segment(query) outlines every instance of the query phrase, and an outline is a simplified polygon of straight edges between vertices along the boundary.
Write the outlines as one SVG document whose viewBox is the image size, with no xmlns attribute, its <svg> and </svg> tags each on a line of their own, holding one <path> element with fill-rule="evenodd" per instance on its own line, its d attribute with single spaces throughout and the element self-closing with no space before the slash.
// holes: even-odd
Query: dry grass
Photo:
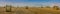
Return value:
<svg viewBox="0 0 60 14">
<path fill-rule="evenodd" d="M 60 14 L 60 10 L 54 10 L 51 8 L 31 8 L 27 9 L 23 8 L 12 8 L 13 14 Z M 3 10 L 4 12 L 5 10 L 5 8 L 0 8 L 1 11 L 0 12 L 1 14 Z"/>
</svg>

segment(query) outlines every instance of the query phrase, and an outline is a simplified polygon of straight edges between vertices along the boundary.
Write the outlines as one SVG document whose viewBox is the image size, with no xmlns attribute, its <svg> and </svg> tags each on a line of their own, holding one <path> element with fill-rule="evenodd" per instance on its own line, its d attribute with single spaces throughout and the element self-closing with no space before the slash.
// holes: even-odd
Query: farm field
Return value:
<svg viewBox="0 0 60 14">
<path fill-rule="evenodd" d="M 4 12 L 7 10 L 4 8 L 0 8 L 0 14 L 60 14 L 60 10 L 55 10 L 52 8 L 37 8 L 29 7 L 29 9 L 25 9 L 25 7 L 21 7 L 23 8 L 12 8 L 12 12 Z"/>
<path fill-rule="evenodd" d="M 0 14 L 60 14 L 60 0 L 0 0 Z"/>
</svg>

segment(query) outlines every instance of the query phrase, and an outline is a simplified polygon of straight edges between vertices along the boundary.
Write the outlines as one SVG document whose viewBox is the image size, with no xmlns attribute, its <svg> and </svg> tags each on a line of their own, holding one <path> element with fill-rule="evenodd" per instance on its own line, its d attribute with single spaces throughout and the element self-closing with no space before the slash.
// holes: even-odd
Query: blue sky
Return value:
<svg viewBox="0 0 60 14">
<path fill-rule="evenodd" d="M 0 6 L 5 6 L 6 4 L 14 6 L 42 6 L 40 5 L 47 6 L 53 6 L 56 2 L 59 7 L 60 5 L 60 0 L 0 0 Z"/>
</svg>

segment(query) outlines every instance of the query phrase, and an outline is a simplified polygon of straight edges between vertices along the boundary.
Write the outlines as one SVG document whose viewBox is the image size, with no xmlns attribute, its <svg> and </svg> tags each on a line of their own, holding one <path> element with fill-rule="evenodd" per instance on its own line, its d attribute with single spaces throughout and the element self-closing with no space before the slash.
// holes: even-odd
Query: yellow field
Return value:
<svg viewBox="0 0 60 14">
<path fill-rule="evenodd" d="M 5 12 L 5 8 L 0 8 L 1 12 L 0 10 L 0 14 L 60 14 L 60 10 L 55 10 L 52 8 L 37 8 L 29 7 L 29 9 L 21 8 L 12 8 L 12 12 L 7 13 L 9 12 Z"/>
</svg>

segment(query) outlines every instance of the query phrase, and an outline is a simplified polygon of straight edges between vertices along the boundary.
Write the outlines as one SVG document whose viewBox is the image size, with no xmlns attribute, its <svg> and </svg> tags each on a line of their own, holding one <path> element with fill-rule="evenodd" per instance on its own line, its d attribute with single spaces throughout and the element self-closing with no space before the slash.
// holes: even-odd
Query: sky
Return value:
<svg viewBox="0 0 60 14">
<path fill-rule="evenodd" d="M 24 6 L 38 6 L 36 7 L 45 6 L 51 6 L 51 7 L 55 5 L 56 5 L 60 6 L 60 0 L 0 0 L 0 6 L 11 5 L 16 7 L 19 6 L 19 7 Z"/>
</svg>

